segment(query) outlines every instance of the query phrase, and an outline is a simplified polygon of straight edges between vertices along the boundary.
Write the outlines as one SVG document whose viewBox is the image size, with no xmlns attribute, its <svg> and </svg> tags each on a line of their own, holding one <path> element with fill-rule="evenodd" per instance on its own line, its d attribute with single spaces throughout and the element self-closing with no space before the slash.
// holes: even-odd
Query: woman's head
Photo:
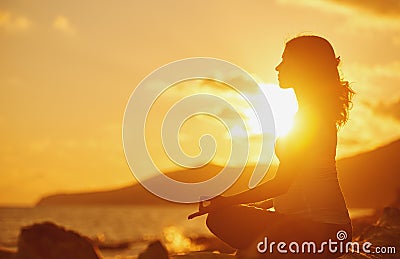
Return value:
<svg viewBox="0 0 400 259">
<path fill-rule="evenodd" d="M 328 79 L 337 81 L 339 78 L 337 71 L 338 60 L 335 56 L 334 50 L 328 41 L 318 36 L 300 36 L 287 42 L 284 52 L 282 56 L 282 62 L 275 68 L 279 73 L 279 80 L 282 88 L 306 88 L 313 87 L 314 84 L 323 83 Z"/>
<path fill-rule="evenodd" d="M 300 95 L 310 104 L 325 106 L 319 108 L 332 115 L 338 126 L 342 125 L 347 121 L 349 108 L 351 103 L 351 98 L 354 93 L 349 86 L 349 83 L 341 80 L 338 69 L 340 59 L 336 57 L 332 45 L 325 39 L 318 36 L 299 36 L 287 42 L 282 58 L 282 62 L 277 67 L 279 83 L 282 88 L 293 88 L 298 96 Z"/>
</svg>

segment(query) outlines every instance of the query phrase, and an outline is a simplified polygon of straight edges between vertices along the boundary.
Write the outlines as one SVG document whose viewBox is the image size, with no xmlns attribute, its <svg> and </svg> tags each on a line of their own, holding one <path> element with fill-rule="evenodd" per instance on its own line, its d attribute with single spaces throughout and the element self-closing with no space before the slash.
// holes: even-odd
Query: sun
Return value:
<svg viewBox="0 0 400 259">
<path fill-rule="evenodd" d="M 261 83 L 259 84 L 271 107 L 272 112 L 275 120 L 275 124 L 276 132 L 277 137 L 281 137 L 287 134 L 292 129 L 294 121 L 294 117 L 298 109 L 298 105 L 295 93 L 294 93 L 293 89 L 281 89 L 277 84 L 271 84 Z"/>
<path fill-rule="evenodd" d="M 260 99 L 266 97 L 269 103 L 274 117 L 275 125 L 275 131 L 276 137 L 281 137 L 286 135 L 292 129 L 294 121 L 294 117 L 298 109 L 298 105 L 296 97 L 294 91 L 291 89 L 281 89 L 277 84 L 273 84 L 259 83 L 260 87 L 262 91 Z M 268 133 L 266 132 L 262 132 L 258 119 L 253 110 L 249 107 L 241 110 L 245 118 L 248 132 L 251 135 L 258 135 Z M 237 135 L 241 135 L 245 136 L 247 132 L 242 129 L 235 128 L 233 132 Z"/>
</svg>

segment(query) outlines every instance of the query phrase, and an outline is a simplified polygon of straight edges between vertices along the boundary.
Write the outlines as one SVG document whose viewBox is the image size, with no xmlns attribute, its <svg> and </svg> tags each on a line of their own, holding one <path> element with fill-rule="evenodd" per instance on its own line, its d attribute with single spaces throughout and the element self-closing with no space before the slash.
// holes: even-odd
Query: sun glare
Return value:
<svg viewBox="0 0 400 259">
<path fill-rule="evenodd" d="M 294 121 L 294 117 L 298 109 L 298 105 L 296 97 L 294 91 L 291 89 L 281 89 L 278 85 L 261 83 L 260 85 L 270 104 L 273 115 L 275 120 L 275 124 L 277 137 L 283 136 L 287 134 L 292 128 Z"/>
<path fill-rule="evenodd" d="M 281 89 L 278 85 L 261 83 L 260 86 L 270 105 L 275 121 L 276 137 L 280 137 L 286 135 L 291 129 L 293 125 L 294 121 L 294 117 L 298 109 L 297 99 L 293 90 L 289 89 Z M 253 135 L 258 135 L 266 132 L 261 131 L 258 119 L 251 108 L 249 108 L 242 111 L 246 119 L 246 123 L 249 128 L 249 133 Z"/>
</svg>

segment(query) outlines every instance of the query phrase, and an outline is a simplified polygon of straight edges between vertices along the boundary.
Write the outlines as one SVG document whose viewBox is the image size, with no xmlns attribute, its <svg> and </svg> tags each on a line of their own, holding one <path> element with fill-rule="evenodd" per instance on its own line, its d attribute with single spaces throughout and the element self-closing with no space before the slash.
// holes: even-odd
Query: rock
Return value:
<svg viewBox="0 0 400 259">
<path fill-rule="evenodd" d="M 203 247 L 202 252 L 210 252 L 217 251 L 222 254 L 231 254 L 237 251 L 216 237 L 207 236 L 201 236 L 199 237 L 194 237 L 190 238 L 192 244 Z"/>
<path fill-rule="evenodd" d="M 387 227 L 389 228 L 400 229 L 400 208 L 389 207 L 385 207 L 383 213 L 377 223 L 378 226 Z"/>
<path fill-rule="evenodd" d="M 396 195 L 397 193 L 396 198 L 390 206 L 390 207 L 395 208 L 400 208 L 400 187 L 398 190 L 397 188 Z"/>
<path fill-rule="evenodd" d="M 16 251 L 6 248 L 0 247 L 0 259 L 14 259 L 16 254 Z"/>
<path fill-rule="evenodd" d="M 365 216 L 353 219 L 352 220 L 353 233 L 353 237 L 359 236 L 366 228 L 370 226 L 375 224 L 379 219 L 380 215 L 380 212 L 376 211 L 371 215 Z"/>
<path fill-rule="evenodd" d="M 371 257 L 365 254 L 357 253 L 350 253 L 343 256 L 339 258 L 342 259 L 373 259 L 377 257 Z"/>
<path fill-rule="evenodd" d="M 169 259 L 168 252 L 167 250 L 159 240 L 158 240 L 149 244 L 145 251 L 140 254 L 138 258 L 139 259 Z"/>
<path fill-rule="evenodd" d="M 72 258 L 79 259 L 99 259 L 100 257 L 96 247 L 93 246 L 90 240 L 86 237 L 82 236 L 76 232 L 69 230 L 50 222 L 45 222 L 43 223 L 35 224 L 28 226 L 22 228 L 20 234 L 18 241 L 18 250 L 16 258 L 21 259 L 68 259 Z"/>
<path fill-rule="evenodd" d="M 224 254 L 215 253 L 209 252 L 194 252 L 184 255 L 177 255 L 172 257 L 171 259 L 234 259 L 235 257 L 234 255 Z"/>
<path fill-rule="evenodd" d="M 375 225 L 370 226 L 365 229 L 355 240 L 361 242 L 371 242 L 373 245 L 372 250 L 374 250 L 374 247 L 380 246 L 381 247 L 395 247 L 397 252 L 400 253 L 400 209 L 396 208 L 388 208 L 390 207 L 384 209 L 383 213 Z M 389 254 L 383 258 L 390 258 Z M 375 257 L 378 258 L 382 258 L 384 257 Z M 391 257 L 394 258 L 399 258 L 397 257 Z"/>
<path fill-rule="evenodd" d="M 353 241 L 357 241 L 360 245 L 366 242 L 370 242 L 373 245 L 370 249 L 373 253 L 363 254 L 360 247 L 360 253 L 350 253 L 340 258 L 343 259 L 351 259 L 382 258 L 399 258 L 400 248 L 400 209 L 398 208 L 388 207 L 384 209 L 382 214 L 379 218 L 375 224 L 365 227 L 363 231 L 359 235 L 354 237 Z M 375 253 L 376 247 L 385 247 L 385 249 L 391 247 L 395 248 L 396 253 L 379 254 Z"/>
</svg>

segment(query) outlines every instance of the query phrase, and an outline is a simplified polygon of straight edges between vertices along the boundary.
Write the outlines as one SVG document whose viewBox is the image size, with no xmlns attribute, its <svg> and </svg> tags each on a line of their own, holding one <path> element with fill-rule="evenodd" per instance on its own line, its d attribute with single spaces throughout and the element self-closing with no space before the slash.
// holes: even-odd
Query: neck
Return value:
<svg viewBox="0 0 400 259">
<path fill-rule="evenodd" d="M 299 118 L 302 118 L 302 120 L 319 124 L 321 123 L 325 124 L 328 123 L 327 125 L 332 123 L 335 124 L 335 117 L 329 103 L 325 102 L 328 101 L 314 92 L 307 92 L 304 87 L 303 90 L 295 90 L 296 95 L 298 104 L 298 112 Z"/>
<path fill-rule="evenodd" d="M 313 120 L 318 119 L 326 119 L 330 116 L 326 113 L 329 112 L 326 108 L 326 103 L 324 103 L 324 101 L 318 94 L 314 92 L 310 92 L 303 89 L 308 89 L 306 88 L 302 88 L 302 90 L 295 90 L 296 95 L 298 103 L 298 113 L 305 117 L 306 118 Z"/>
<path fill-rule="evenodd" d="M 315 106 L 315 100 L 313 100 L 312 95 L 308 93 L 304 90 L 298 90 L 294 89 L 298 103 L 299 111 L 308 111 L 312 110 L 318 107 L 312 107 Z"/>
</svg>

